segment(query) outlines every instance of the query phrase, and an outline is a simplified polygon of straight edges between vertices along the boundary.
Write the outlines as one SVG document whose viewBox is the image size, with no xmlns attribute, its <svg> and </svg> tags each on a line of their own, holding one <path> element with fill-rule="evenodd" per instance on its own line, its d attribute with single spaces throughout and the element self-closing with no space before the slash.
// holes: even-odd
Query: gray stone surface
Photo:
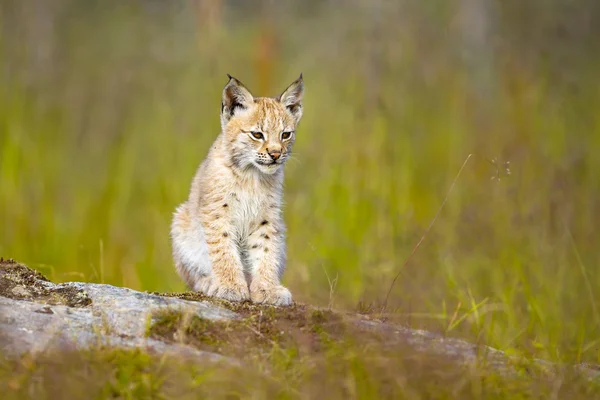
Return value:
<svg viewBox="0 0 600 400">
<path fill-rule="evenodd" d="M 4 270 L 0 275 L 0 283 L 11 297 L 0 296 L 0 353 L 4 355 L 17 355 L 29 352 L 35 353 L 55 348 L 71 348 L 80 349 L 101 345 L 125 348 L 143 348 L 160 353 L 167 353 L 195 357 L 206 357 L 216 360 L 222 356 L 200 351 L 192 347 L 180 344 L 169 344 L 147 337 L 146 332 L 155 314 L 168 309 L 196 315 L 205 319 L 222 320 L 238 318 L 235 313 L 219 306 L 205 302 L 187 301 L 174 298 L 163 297 L 108 285 L 75 282 L 59 284 L 55 284 L 46 280 L 40 275 L 25 279 L 20 275 L 8 273 Z M 63 298 L 57 294 L 69 293 L 70 298 Z"/>
<path fill-rule="evenodd" d="M 573 366 L 555 364 L 545 360 L 537 359 L 526 360 L 508 355 L 502 351 L 485 345 L 480 345 L 454 338 L 450 338 L 427 331 L 408 328 L 392 324 L 363 319 L 356 321 L 356 326 L 361 329 L 378 333 L 385 337 L 390 346 L 401 344 L 409 346 L 417 351 L 451 358 L 458 364 L 469 366 L 487 367 L 502 375 L 516 375 L 529 372 L 531 367 L 549 372 L 558 370 L 562 368 L 572 368 L 591 380 L 600 380 L 600 369 L 596 366 L 582 364 Z"/>
</svg>

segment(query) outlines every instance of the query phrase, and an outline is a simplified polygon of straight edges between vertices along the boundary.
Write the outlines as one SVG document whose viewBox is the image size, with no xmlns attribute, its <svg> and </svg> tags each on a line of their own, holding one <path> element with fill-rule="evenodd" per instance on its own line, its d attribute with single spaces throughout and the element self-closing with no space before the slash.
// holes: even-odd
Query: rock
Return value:
<svg viewBox="0 0 600 400">
<path fill-rule="evenodd" d="M 115 347 L 137 347 L 160 353 L 166 353 L 214 359 L 221 359 L 219 355 L 199 351 L 193 347 L 176 344 L 169 344 L 146 337 L 146 331 L 156 313 L 166 309 L 195 315 L 208 320 L 225 320 L 238 318 L 236 314 L 222 307 L 206 302 L 195 302 L 159 296 L 107 285 L 76 282 L 57 284 L 48 281 L 45 277 L 21 264 L 10 261 L 0 261 L 0 352 L 5 355 L 18 355 L 29 352 L 34 353 L 50 349 L 85 348 L 100 345 Z"/>
<path fill-rule="evenodd" d="M 486 345 L 477 345 L 460 339 L 444 337 L 438 334 L 422 330 L 412 329 L 370 320 L 357 320 L 356 325 L 361 329 L 378 333 L 385 336 L 390 346 L 399 345 L 408 345 L 411 349 L 432 355 L 438 355 L 452 359 L 458 364 L 468 366 L 476 365 L 488 367 L 503 376 L 517 376 L 519 371 L 533 369 L 549 372 L 557 369 L 572 366 L 558 365 L 545 360 L 537 359 L 524 360 L 517 357 L 508 355 L 504 352 Z M 581 364 L 572 367 L 587 378 L 595 380 L 600 378 L 600 369 L 596 366 L 585 364 Z"/>
<path fill-rule="evenodd" d="M 386 346 L 399 347 L 449 360 L 456 364 L 489 368 L 505 376 L 516 375 L 529 368 L 550 371 L 566 367 L 541 360 L 522 360 L 490 347 L 379 321 L 356 314 L 345 314 L 298 304 L 281 308 L 244 303 L 232 303 L 208 298 L 193 292 L 161 295 L 141 292 L 109 285 L 75 282 L 56 284 L 51 282 L 42 275 L 17 262 L 0 260 L 0 352 L 5 356 L 17 356 L 27 353 L 37 353 L 52 349 L 83 349 L 101 346 L 144 349 L 154 353 L 172 355 L 185 358 L 238 363 L 235 358 L 225 357 L 217 353 L 228 353 L 234 357 L 247 353 L 249 344 L 260 352 L 295 337 L 297 343 L 317 343 L 320 333 L 327 332 L 336 340 L 344 340 L 342 335 L 366 333 L 365 340 L 375 339 Z M 600 367 L 582 364 L 572 368 L 587 379 L 600 380 Z"/>
</svg>

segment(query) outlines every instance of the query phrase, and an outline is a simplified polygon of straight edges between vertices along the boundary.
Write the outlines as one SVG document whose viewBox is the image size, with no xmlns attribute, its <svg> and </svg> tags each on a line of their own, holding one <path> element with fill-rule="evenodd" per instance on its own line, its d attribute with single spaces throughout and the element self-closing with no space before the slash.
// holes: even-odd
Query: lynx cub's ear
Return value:
<svg viewBox="0 0 600 400">
<path fill-rule="evenodd" d="M 294 117 L 297 124 L 302 116 L 303 110 L 302 105 L 302 101 L 304 90 L 303 76 L 300 73 L 300 77 L 295 81 L 277 98 L 287 109 Z"/>
<path fill-rule="evenodd" d="M 235 113 L 248 108 L 250 104 L 254 102 L 254 98 L 248 89 L 237 79 L 228 74 L 229 80 L 223 91 L 221 109 L 221 120 L 223 125 L 230 120 L 235 114 Z"/>
</svg>

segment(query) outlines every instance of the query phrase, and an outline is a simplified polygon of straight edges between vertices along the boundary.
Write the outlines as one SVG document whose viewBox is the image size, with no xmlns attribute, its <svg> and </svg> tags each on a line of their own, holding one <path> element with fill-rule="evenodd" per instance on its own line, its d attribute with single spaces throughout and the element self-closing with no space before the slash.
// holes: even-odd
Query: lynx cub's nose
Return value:
<svg viewBox="0 0 600 400">
<path fill-rule="evenodd" d="M 271 151 L 268 153 L 270 157 L 274 160 L 276 160 L 280 158 L 281 154 L 281 152 L 279 151 Z"/>
</svg>

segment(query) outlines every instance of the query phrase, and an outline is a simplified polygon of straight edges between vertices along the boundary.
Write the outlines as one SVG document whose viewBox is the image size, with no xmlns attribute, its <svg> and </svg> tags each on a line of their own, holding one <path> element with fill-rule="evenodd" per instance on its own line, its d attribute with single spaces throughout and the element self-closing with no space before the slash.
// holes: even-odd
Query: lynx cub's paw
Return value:
<svg viewBox="0 0 600 400">
<path fill-rule="evenodd" d="M 216 297 L 231 301 L 242 301 L 250 299 L 250 293 L 248 287 L 245 282 L 223 283 L 213 279 L 211 285 L 208 290 L 207 295 Z"/>
<path fill-rule="evenodd" d="M 258 284 L 256 285 L 251 285 L 251 290 L 250 290 L 252 302 L 269 304 L 279 306 L 287 306 L 292 304 L 292 296 L 290 291 L 282 285 L 262 285 Z"/>
<path fill-rule="evenodd" d="M 204 277 L 202 277 L 197 279 L 195 283 L 193 284 L 192 289 L 195 291 L 207 294 L 209 293 L 209 290 L 212 284 L 212 278 L 208 276 Z"/>
</svg>

